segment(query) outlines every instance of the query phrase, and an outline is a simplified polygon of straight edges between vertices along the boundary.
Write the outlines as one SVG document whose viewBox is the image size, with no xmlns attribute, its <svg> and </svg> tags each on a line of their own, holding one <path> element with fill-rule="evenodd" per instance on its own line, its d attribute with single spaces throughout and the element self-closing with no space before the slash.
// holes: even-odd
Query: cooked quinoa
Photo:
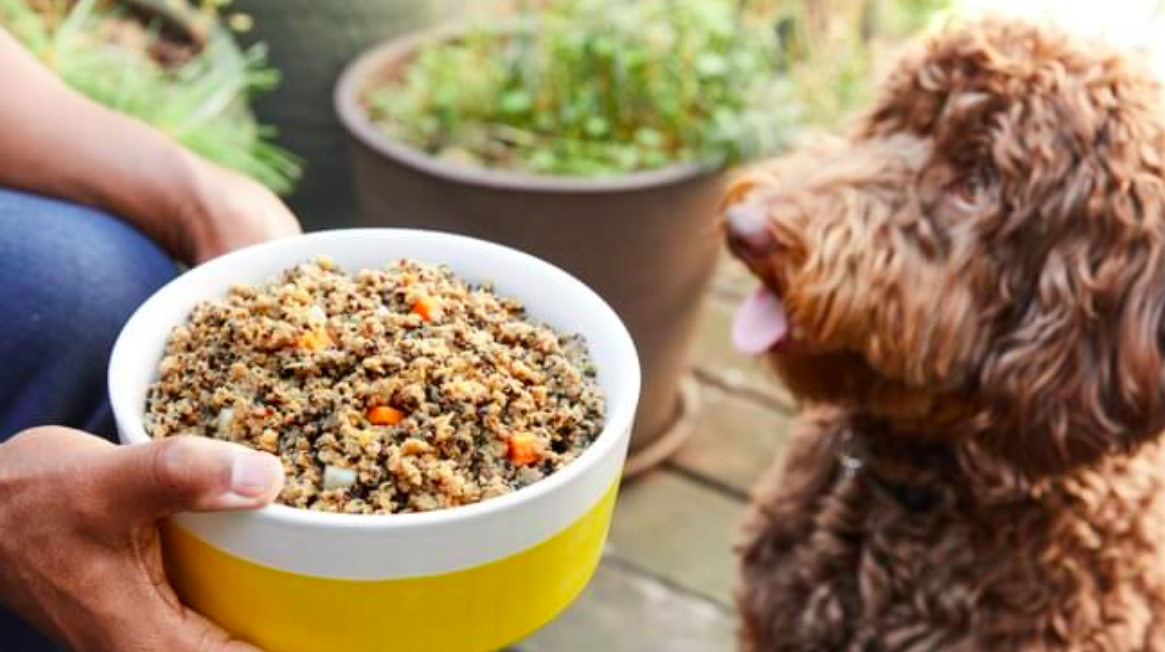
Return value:
<svg viewBox="0 0 1165 652">
<path fill-rule="evenodd" d="M 529 320 L 521 303 L 495 294 L 489 286 L 471 286 L 446 269 L 401 260 L 380 270 L 365 269 L 349 275 L 325 257 L 295 267 L 263 285 L 234 285 L 225 298 L 199 303 L 186 323 L 173 329 L 147 400 L 146 430 L 155 438 L 192 434 L 230 441 L 280 456 L 288 479 L 279 503 L 326 512 L 369 513 L 419 512 L 468 504 L 514 491 L 552 474 L 579 456 L 602 430 L 605 405 L 583 342 Z"/>
</svg>

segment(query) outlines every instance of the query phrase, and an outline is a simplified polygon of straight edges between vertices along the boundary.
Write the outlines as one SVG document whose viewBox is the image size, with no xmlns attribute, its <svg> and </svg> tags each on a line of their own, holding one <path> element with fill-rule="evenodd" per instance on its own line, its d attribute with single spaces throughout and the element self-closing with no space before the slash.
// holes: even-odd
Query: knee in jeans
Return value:
<svg viewBox="0 0 1165 652">
<path fill-rule="evenodd" d="M 136 230 L 119 220 L 95 210 L 63 202 L 0 191 L 0 227 L 6 232 L 0 239 L 0 275 L 10 287 L 0 290 L 8 307 L 0 312 L 10 314 L 31 339 L 51 340 L 70 350 L 73 344 L 107 347 L 128 316 L 155 290 L 174 276 L 176 269 L 170 257 Z"/>
</svg>

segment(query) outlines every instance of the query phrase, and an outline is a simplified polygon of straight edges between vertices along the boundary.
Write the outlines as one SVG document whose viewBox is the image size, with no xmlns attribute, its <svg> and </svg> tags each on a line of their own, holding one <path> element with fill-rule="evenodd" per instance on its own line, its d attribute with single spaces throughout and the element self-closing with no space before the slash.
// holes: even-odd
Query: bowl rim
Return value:
<svg viewBox="0 0 1165 652">
<path fill-rule="evenodd" d="M 571 485 L 609 456 L 619 454 L 619 445 L 629 437 L 641 389 L 641 372 L 634 342 L 618 314 L 592 289 L 572 275 L 548 262 L 516 249 L 477 238 L 421 229 L 377 228 L 355 228 L 308 233 L 249 246 L 213 259 L 182 274 L 158 290 L 136 310 L 123 327 L 112 350 L 107 377 L 111 405 L 122 444 L 139 445 L 152 441 L 143 426 L 144 410 L 133 406 L 134 401 L 122 391 L 121 377 L 134 372 L 125 368 L 126 350 L 133 346 L 126 336 L 139 327 L 138 322 L 152 317 L 159 299 L 201 285 L 206 274 L 225 267 L 236 266 L 255 257 L 279 256 L 286 250 L 298 248 L 305 239 L 318 240 L 333 239 L 337 241 L 384 236 L 441 240 L 478 248 L 482 255 L 507 257 L 516 264 L 531 268 L 544 283 L 574 284 L 600 308 L 618 350 L 617 357 L 626 358 L 623 369 L 612 369 L 609 373 L 628 373 L 630 390 L 622 397 L 606 396 L 607 414 L 603 429 L 583 454 L 560 470 L 532 484 L 505 495 L 487 499 L 473 504 L 425 512 L 397 514 L 355 514 L 320 512 L 273 503 L 259 509 L 218 513 L 244 516 L 273 524 L 327 529 L 398 530 L 460 524 L 488 518 L 538 500 Z"/>
<path fill-rule="evenodd" d="M 662 167 L 620 174 L 591 177 L 576 175 L 544 175 L 513 170 L 452 164 L 384 135 L 369 118 L 361 102 L 363 92 L 379 71 L 408 57 L 423 45 L 455 38 L 468 30 L 471 25 L 463 20 L 450 23 L 389 39 L 369 48 L 344 67 L 333 90 L 333 107 L 339 121 L 352 138 L 385 158 L 435 177 L 480 187 L 553 193 L 573 193 L 602 194 L 644 189 L 683 183 L 694 179 L 722 174 L 723 168 L 708 162 L 687 161 L 671 163 Z"/>
</svg>

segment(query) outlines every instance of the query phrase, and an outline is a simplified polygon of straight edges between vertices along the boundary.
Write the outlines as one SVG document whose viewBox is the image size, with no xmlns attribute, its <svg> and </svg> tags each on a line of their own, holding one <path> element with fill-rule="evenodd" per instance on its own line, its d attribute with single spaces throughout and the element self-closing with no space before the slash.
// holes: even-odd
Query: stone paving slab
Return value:
<svg viewBox="0 0 1165 652">
<path fill-rule="evenodd" d="M 718 485 L 742 498 L 748 495 L 758 479 L 774 462 L 784 444 L 793 421 L 792 415 L 786 411 L 716 386 L 703 384 L 701 398 L 703 408 L 693 437 L 672 460 L 673 466 L 711 483 Z"/>
<path fill-rule="evenodd" d="M 609 539 L 610 550 L 613 555 L 646 572 L 666 579 L 671 584 L 729 607 L 735 579 L 735 560 L 731 551 L 738 523 L 743 515 L 744 504 L 741 500 L 666 468 L 636 481 L 629 486 L 618 507 Z"/>
<path fill-rule="evenodd" d="M 686 593 L 617 559 L 608 559 L 603 563 L 592 582 L 578 601 L 560 617 L 519 645 L 513 652 L 728 652 L 734 649 L 735 622 L 731 613 L 720 605 Z"/>
</svg>

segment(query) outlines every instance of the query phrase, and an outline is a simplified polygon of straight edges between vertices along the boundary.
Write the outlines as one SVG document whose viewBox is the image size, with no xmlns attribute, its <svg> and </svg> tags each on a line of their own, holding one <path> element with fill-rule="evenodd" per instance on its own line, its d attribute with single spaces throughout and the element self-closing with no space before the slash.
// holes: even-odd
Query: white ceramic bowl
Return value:
<svg viewBox="0 0 1165 652">
<path fill-rule="evenodd" d="M 167 571 L 183 600 L 234 634 L 271 652 L 316 652 L 327 650 L 414 652 L 482 652 L 504 647 L 543 625 L 573 600 L 589 580 L 601 556 L 639 394 L 640 374 L 634 344 L 617 316 L 593 291 L 560 269 L 516 250 L 473 239 L 434 232 L 386 229 L 364 229 L 316 233 L 268 243 L 231 253 L 187 272 L 157 292 L 131 317 L 115 345 L 109 372 L 111 399 L 122 443 L 133 445 L 149 441 L 142 424 L 146 397 L 171 329 L 185 320 L 196 302 L 223 296 L 231 284 L 263 282 L 287 268 L 323 253 L 348 271 L 379 267 L 400 258 L 447 265 L 470 282 L 493 282 L 498 293 L 523 300 L 530 315 L 562 332 L 582 334 L 598 369 L 598 381 L 606 397 L 608 414 L 603 433 L 579 459 L 546 479 L 514 493 L 469 506 L 430 513 L 374 516 L 319 513 L 276 505 L 252 512 L 178 515 L 163 525 Z"/>
</svg>

